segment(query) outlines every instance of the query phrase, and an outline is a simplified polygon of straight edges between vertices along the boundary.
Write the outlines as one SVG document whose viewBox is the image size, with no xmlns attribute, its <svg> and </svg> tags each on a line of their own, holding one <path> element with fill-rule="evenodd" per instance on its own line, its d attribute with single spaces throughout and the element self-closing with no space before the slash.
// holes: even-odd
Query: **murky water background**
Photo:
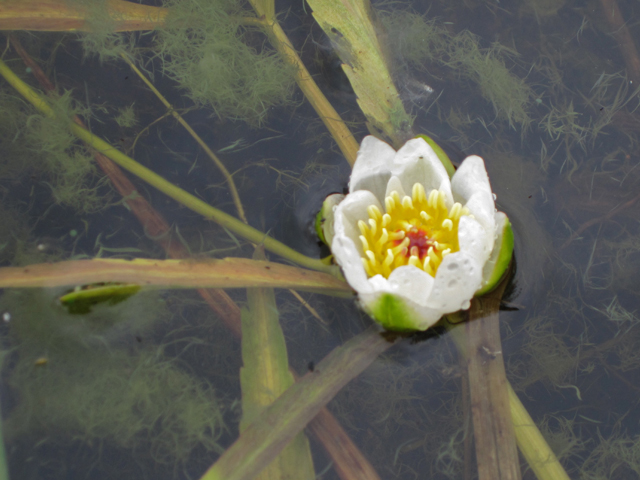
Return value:
<svg viewBox="0 0 640 480">
<path fill-rule="evenodd" d="M 638 302 L 640 239 L 638 228 L 638 99 L 634 83 L 597 2 L 492 1 L 381 3 L 379 17 L 388 30 L 388 46 L 405 102 L 415 116 L 414 131 L 432 134 L 457 163 L 470 153 L 484 156 L 498 203 L 515 225 L 517 269 L 500 313 L 507 377 L 573 479 L 630 479 L 640 477 L 639 413 L 637 408 L 639 363 Z M 90 316 L 72 317 L 55 301 L 63 289 L 2 292 L 2 412 L 11 479 L 197 478 L 238 435 L 240 345 L 194 291 L 145 292 L 115 306 L 96 308 Z M 311 107 L 295 88 L 292 105 L 270 105 L 263 121 L 238 122 L 231 113 L 198 107 L 164 75 L 162 62 L 148 49 L 140 53 L 155 84 L 233 173 L 250 224 L 311 257 L 323 254 L 311 232 L 312 219 L 325 195 L 345 188 L 350 169 Z M 383 478 L 463 478 L 464 427 L 461 388 L 464 377 L 452 342 L 444 334 L 419 342 L 405 341 L 381 357 L 328 405 Z M 24 122 L 36 122 L 29 112 L 3 124 L 0 223 L 0 255 L 4 265 L 100 256 L 165 258 L 162 251 L 133 218 L 117 194 L 95 173 L 88 184 L 94 191 L 78 205 L 64 205 L 51 198 L 59 170 L 45 171 L 27 161 L 47 154 L 44 147 L 30 149 Z M 85 116 L 93 132 L 115 144 L 160 175 L 217 207 L 234 214 L 232 199 L 218 170 L 125 64 L 85 55 L 76 35 L 22 34 L 18 37 L 56 83 L 92 114 Z M 302 375 L 336 347 L 372 323 L 351 301 L 302 293 L 315 315 L 288 291 L 275 292 L 292 368 Z M 359 139 L 368 131 L 320 29 L 300 2 L 279 2 L 280 21 L 323 90 Z M 195 258 L 251 255 L 251 245 L 136 180 L 136 187 L 170 222 L 173 233 Z M 432 21 L 442 45 L 427 56 L 417 43 L 428 23 L 416 26 L 415 12 Z M 323 449 L 311 440 L 316 471 L 323 480 L 337 478 Z M 637 38 L 637 3 L 618 2 L 632 34 Z M 20 59 L 10 49 L 3 59 L 28 79 Z M 22 108 L 11 89 L 2 84 L 5 105 Z M 145 48 L 152 48 L 152 35 L 133 37 Z M 244 291 L 228 291 L 241 306 L 245 301 Z M 256 34 L 247 39 L 258 49 L 265 39 Z M 134 120 L 117 124 L 114 119 L 127 111 Z M 476 35 L 464 41 L 455 36 L 466 30 Z M 426 96 L 424 84 L 435 91 Z M 479 62 L 491 63 L 488 72 Z"/>
</svg>

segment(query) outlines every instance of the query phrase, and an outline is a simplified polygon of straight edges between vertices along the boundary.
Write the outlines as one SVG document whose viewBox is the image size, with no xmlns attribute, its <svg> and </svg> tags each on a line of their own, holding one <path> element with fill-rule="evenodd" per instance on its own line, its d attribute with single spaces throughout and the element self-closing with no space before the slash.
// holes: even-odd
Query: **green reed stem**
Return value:
<svg viewBox="0 0 640 480">
<path fill-rule="evenodd" d="M 267 250 L 304 267 L 333 274 L 337 271 L 335 267 L 326 264 L 320 260 L 306 256 L 226 213 L 219 210 L 176 186 L 151 170 L 141 165 L 134 160 L 79 125 L 69 122 L 70 131 L 92 148 L 106 156 L 123 168 L 188 208 L 219 224 L 234 233 L 255 244 L 262 244 Z M 0 73 L 21 95 L 41 112 L 47 116 L 52 118 L 57 115 L 43 97 L 24 82 L 0 59 Z"/>
</svg>

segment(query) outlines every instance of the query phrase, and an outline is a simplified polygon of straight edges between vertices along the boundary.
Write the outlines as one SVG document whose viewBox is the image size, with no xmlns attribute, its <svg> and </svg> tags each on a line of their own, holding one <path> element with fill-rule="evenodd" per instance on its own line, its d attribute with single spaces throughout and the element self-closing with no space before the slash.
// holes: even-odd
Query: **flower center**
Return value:
<svg viewBox="0 0 640 480">
<path fill-rule="evenodd" d="M 394 191 L 385 198 L 385 211 L 384 215 L 374 204 L 368 207 L 368 224 L 361 220 L 358 223 L 364 254 L 362 260 L 367 273 L 370 277 L 380 274 L 387 279 L 393 269 L 406 265 L 412 265 L 434 276 L 445 255 L 459 250 L 458 237 L 458 226 L 461 215 L 469 215 L 469 210 L 456 202 L 449 211 L 446 207 L 444 192 L 433 189 L 427 197 L 424 187 L 417 182 L 413 187 L 411 197 L 407 196 L 401 199 L 398 192 Z"/>
</svg>

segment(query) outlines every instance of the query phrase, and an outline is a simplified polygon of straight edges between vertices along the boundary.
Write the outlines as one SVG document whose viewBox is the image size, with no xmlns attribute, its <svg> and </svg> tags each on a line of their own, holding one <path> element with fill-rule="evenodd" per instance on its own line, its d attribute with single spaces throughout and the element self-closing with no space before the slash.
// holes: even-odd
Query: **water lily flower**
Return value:
<svg viewBox="0 0 640 480">
<path fill-rule="evenodd" d="M 351 176 L 348 195 L 328 200 L 334 221 L 327 221 L 323 226 L 324 235 L 347 281 L 357 293 L 361 307 L 387 329 L 400 331 L 425 330 L 446 314 L 469 308 L 473 295 L 486 293 L 498 283 L 510 261 L 513 248 L 513 236 L 507 216 L 495 210 L 495 202 L 482 157 L 470 156 L 464 160 L 452 178 L 432 147 L 422 138 L 410 139 L 397 153 L 390 145 L 370 135 L 362 142 Z"/>
</svg>

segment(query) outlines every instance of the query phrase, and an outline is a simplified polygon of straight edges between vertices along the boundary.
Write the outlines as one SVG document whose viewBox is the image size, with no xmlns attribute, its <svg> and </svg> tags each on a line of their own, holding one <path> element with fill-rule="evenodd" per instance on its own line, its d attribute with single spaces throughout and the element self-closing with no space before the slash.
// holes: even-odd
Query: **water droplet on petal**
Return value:
<svg viewBox="0 0 640 480">
<path fill-rule="evenodd" d="M 493 200 L 496 201 L 497 199 L 497 195 L 494 193 L 492 193 Z"/>
<path fill-rule="evenodd" d="M 461 304 L 461 310 L 466 310 L 470 308 L 471 303 L 468 299 Z"/>
</svg>

